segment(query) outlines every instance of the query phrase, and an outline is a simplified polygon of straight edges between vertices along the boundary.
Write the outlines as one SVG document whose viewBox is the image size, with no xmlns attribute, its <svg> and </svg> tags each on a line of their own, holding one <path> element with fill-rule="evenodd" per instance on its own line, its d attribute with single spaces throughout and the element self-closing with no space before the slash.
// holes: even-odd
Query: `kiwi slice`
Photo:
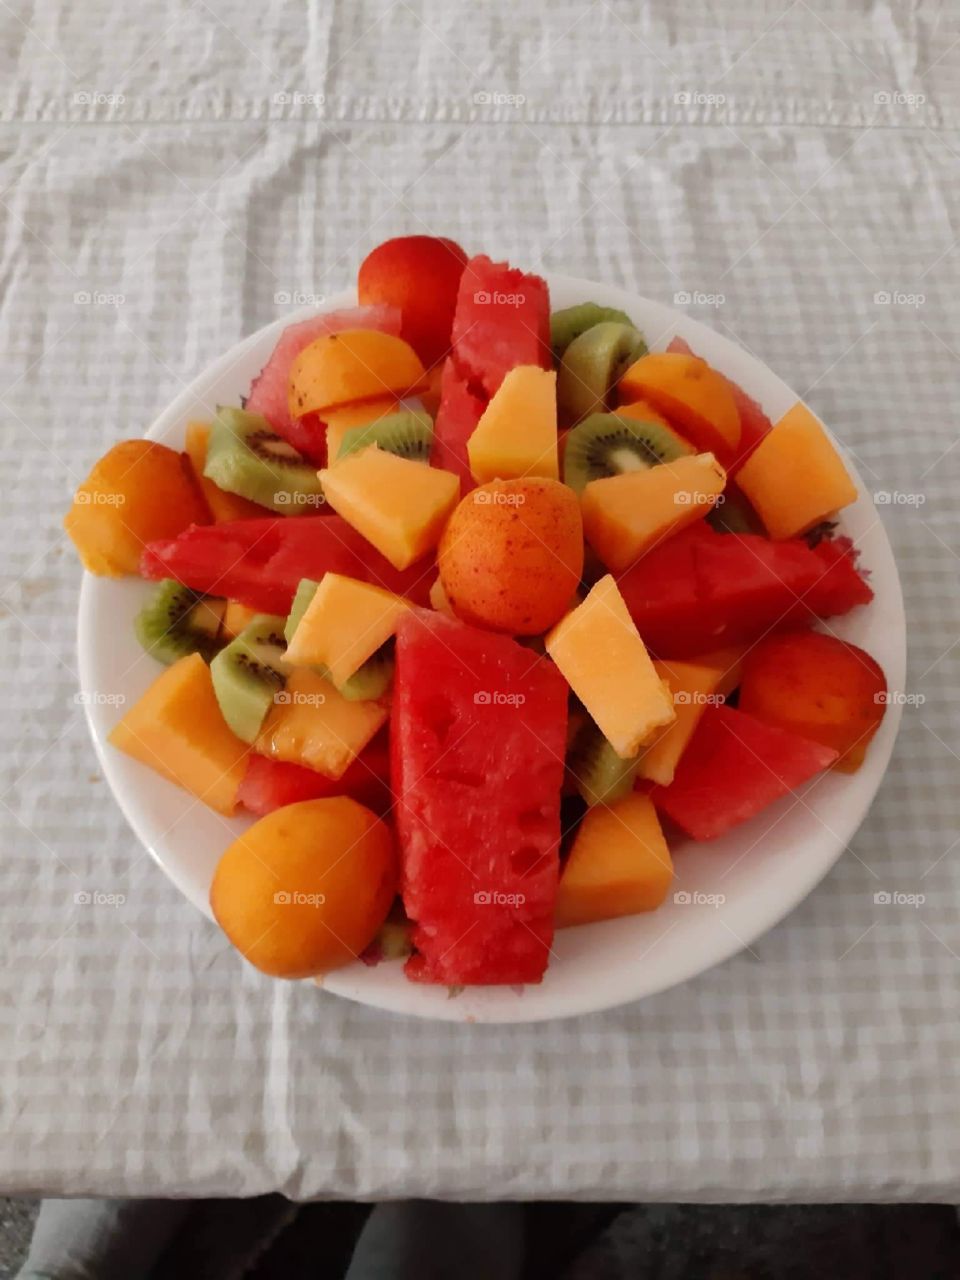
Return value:
<svg viewBox="0 0 960 1280">
<path fill-rule="evenodd" d="M 647 351 L 646 343 L 638 330 L 631 325 L 616 321 L 601 321 L 570 342 L 559 364 L 557 387 L 558 411 L 563 422 L 577 423 L 589 414 L 608 410 L 611 393 L 623 372 Z"/>
<path fill-rule="evenodd" d="M 338 460 L 367 446 L 375 444 L 385 451 L 416 461 L 429 462 L 433 439 L 433 424 L 429 415 L 421 411 L 408 410 L 387 415 L 373 422 L 350 429 L 344 434 L 337 456 Z"/>
<path fill-rule="evenodd" d="M 209 662 L 221 647 L 218 637 L 227 601 L 198 593 L 173 580 L 162 580 L 135 619 L 135 634 L 145 650 L 160 661 L 168 665 L 189 654 L 198 652 Z"/>
<path fill-rule="evenodd" d="M 639 763 L 639 757 L 626 760 L 619 756 L 591 719 L 578 727 L 568 748 L 566 765 L 581 796 L 589 806 L 604 803 L 609 804 L 623 797 L 632 790 Z"/>
<path fill-rule="evenodd" d="M 390 686 L 394 672 L 393 641 L 389 640 L 369 658 L 346 682 L 337 687 L 344 697 L 353 701 L 371 700 L 382 696 Z M 293 600 L 290 613 L 284 625 L 283 632 L 286 643 L 289 644 L 319 584 L 315 580 L 303 579 L 299 584 Z M 327 674 L 324 668 L 318 668 L 321 674 Z"/>
<path fill-rule="evenodd" d="M 204 475 L 224 490 L 241 496 L 282 514 L 309 514 L 323 502 L 322 488 L 316 469 L 291 445 L 274 432 L 264 417 L 231 407 L 219 407 L 210 432 Z"/>
<path fill-rule="evenodd" d="M 563 462 L 563 482 L 580 493 L 589 481 L 613 476 L 636 470 L 644 470 L 660 463 L 672 461 L 692 451 L 662 424 L 597 412 L 589 416 L 570 431 L 566 438 Z"/>
<path fill-rule="evenodd" d="M 629 316 L 621 310 L 602 306 L 594 302 L 586 302 L 554 312 L 550 318 L 550 336 L 554 361 L 559 362 L 570 343 L 598 323 L 610 321 L 635 327 Z"/>
<path fill-rule="evenodd" d="M 288 670 L 283 658 L 286 647 L 283 618 L 269 615 L 257 615 L 240 634 L 215 657 L 210 667 L 215 693 L 223 716 L 234 733 L 245 742 L 253 743 L 278 693 L 284 687 Z"/>
</svg>

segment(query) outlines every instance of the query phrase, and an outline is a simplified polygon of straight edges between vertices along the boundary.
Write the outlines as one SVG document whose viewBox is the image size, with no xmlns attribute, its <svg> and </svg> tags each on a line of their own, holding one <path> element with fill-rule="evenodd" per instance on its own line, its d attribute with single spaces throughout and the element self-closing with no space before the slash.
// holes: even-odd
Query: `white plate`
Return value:
<svg viewBox="0 0 960 1280">
<path fill-rule="evenodd" d="M 900 718 L 900 704 L 893 702 L 863 764 L 855 775 L 826 774 L 718 841 L 677 847 L 675 889 L 692 895 L 690 904 L 669 900 L 657 913 L 559 931 L 545 982 L 524 988 L 471 988 L 451 1000 L 446 990 L 407 982 L 397 961 L 368 968 L 358 962 L 327 977 L 325 990 L 387 1010 L 452 1021 L 523 1022 L 587 1013 L 638 999 L 689 979 L 740 951 L 792 910 L 836 862 L 862 821 L 887 768 Z M 90 728 L 106 779 L 136 835 L 183 893 L 209 917 L 208 890 L 219 855 L 249 821 L 222 817 L 106 743 L 108 731 L 158 674 L 159 666 L 141 651 L 133 633 L 133 617 L 153 586 L 138 580 L 111 581 L 84 574 L 79 613 L 79 667 Z M 730 341 L 677 311 L 617 288 L 557 275 L 548 279 L 555 309 L 590 299 L 628 312 L 644 331 L 652 349 L 663 349 L 675 333 L 746 389 L 775 421 L 798 399 L 776 375 Z M 885 671 L 891 691 L 904 687 L 905 623 L 900 585 L 891 549 L 868 492 L 851 465 L 861 498 L 843 513 L 842 529 L 856 540 L 876 595 L 873 603 L 829 624 L 833 632 L 868 649 Z M 303 314 L 278 319 L 229 351 L 191 384 L 154 423 L 147 435 L 180 448 L 189 419 L 213 414 L 217 403 L 237 403 L 269 355 L 282 329 Z M 346 293 L 330 299 L 328 310 L 355 303 L 354 295 Z M 698 902 L 698 895 L 724 897 L 721 907 Z"/>
</svg>

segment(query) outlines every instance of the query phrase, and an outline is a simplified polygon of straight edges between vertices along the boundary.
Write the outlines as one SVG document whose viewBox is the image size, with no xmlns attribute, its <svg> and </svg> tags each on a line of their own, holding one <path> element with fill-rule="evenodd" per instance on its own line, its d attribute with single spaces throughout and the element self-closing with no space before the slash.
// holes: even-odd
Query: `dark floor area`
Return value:
<svg viewBox="0 0 960 1280">
<path fill-rule="evenodd" d="M 869 1206 L 634 1206 L 542 1203 L 528 1207 L 528 1280 L 744 1280 L 960 1280 L 960 1229 L 955 1208 L 935 1205 Z M 185 1231 L 167 1254 L 156 1280 L 216 1277 L 210 1253 L 225 1231 L 235 1247 L 245 1239 L 268 1241 L 250 1276 L 252 1280 L 334 1280 L 342 1274 L 369 1208 L 361 1205 L 317 1203 L 296 1207 L 275 1196 L 248 1201 L 210 1201 L 196 1207 Z M 0 1280 L 13 1278 L 26 1250 L 36 1206 L 33 1200 L 0 1199 Z"/>
</svg>

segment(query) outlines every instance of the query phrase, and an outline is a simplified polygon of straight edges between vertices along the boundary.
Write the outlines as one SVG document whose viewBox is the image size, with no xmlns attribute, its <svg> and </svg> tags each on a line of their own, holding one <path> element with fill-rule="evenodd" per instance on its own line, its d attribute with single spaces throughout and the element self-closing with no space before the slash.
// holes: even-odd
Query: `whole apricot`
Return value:
<svg viewBox="0 0 960 1280">
<path fill-rule="evenodd" d="M 397 892 L 397 860 L 389 828 L 367 808 L 343 795 L 287 805 L 258 820 L 224 852 L 216 869 L 209 897 L 214 917 L 235 947 L 258 969 L 275 977 L 302 978 L 321 974 L 350 963 L 369 945 L 387 914 Z"/>
<path fill-rule="evenodd" d="M 476 488 L 463 499 L 448 522 L 438 552 L 439 579 L 453 612 L 464 622 L 515 635 L 540 635 L 563 616 L 582 576 L 584 548 L 579 502 L 573 490 L 555 479 L 526 477 L 494 481 Z"/>
</svg>

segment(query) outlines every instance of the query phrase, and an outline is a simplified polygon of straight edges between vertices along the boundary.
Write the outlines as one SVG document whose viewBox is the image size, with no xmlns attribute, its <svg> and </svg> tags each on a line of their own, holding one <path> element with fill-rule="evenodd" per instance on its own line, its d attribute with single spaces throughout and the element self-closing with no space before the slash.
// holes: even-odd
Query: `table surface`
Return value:
<svg viewBox="0 0 960 1280">
<path fill-rule="evenodd" d="M 960 1030 L 958 525 L 960 349 L 960 28 L 945 6 L 677 1 L 457 5 L 444 0 L 300 6 L 289 0 L 175 0 L 170 6 L 7 0 L 0 7 L 0 300 L 3 563 L 0 626 L 5 666 L 0 765 L 0 1187 L 74 1194 L 524 1197 L 726 1201 L 960 1198 L 960 1114 L 955 1104 Z M 896 755 L 869 818 L 830 876 L 790 918 L 739 957 L 677 990 L 601 1015 L 525 1028 L 423 1024 L 347 1004 L 308 985 L 273 984 L 246 967 L 137 846 L 100 778 L 76 694 L 75 617 L 80 575 L 59 520 L 91 461 L 118 438 L 140 434 L 183 384 L 228 346 L 267 321 L 350 283 L 362 253 L 387 235 L 435 231 L 523 266 L 609 280 L 686 308 L 755 352 L 804 396 L 842 438 L 877 495 L 901 571 L 911 632 L 907 703 Z M 123 896 L 119 907 L 76 901 L 92 891 Z M 922 896 L 921 905 L 876 901 L 877 894 Z"/>
</svg>

